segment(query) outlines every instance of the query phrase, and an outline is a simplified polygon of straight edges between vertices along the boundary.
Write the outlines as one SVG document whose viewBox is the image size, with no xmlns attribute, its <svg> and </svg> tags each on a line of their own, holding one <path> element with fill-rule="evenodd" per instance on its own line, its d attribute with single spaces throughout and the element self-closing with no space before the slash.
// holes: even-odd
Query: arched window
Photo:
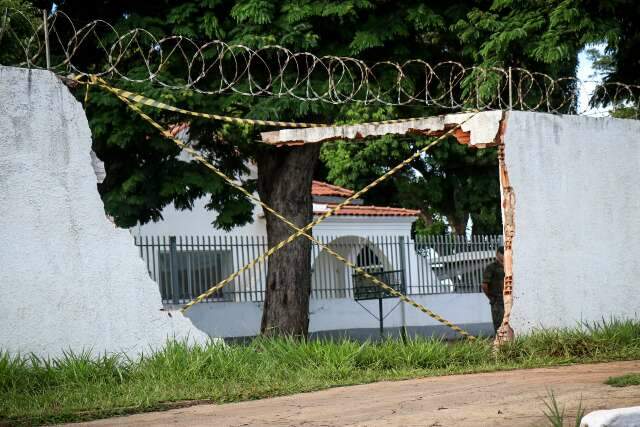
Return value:
<svg viewBox="0 0 640 427">
<path fill-rule="evenodd" d="M 369 246 L 364 246 L 361 250 L 357 256 L 356 261 L 356 265 L 362 268 L 368 272 L 383 272 L 383 265 L 377 256 Z"/>
</svg>

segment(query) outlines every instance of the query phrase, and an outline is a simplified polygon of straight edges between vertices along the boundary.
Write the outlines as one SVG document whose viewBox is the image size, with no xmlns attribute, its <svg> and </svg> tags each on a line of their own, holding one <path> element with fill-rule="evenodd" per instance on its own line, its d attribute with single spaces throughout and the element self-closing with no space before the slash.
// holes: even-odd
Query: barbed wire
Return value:
<svg viewBox="0 0 640 427">
<path fill-rule="evenodd" d="M 9 65 L 33 68 L 46 68 L 63 75 L 95 76 L 135 83 L 151 82 L 167 89 L 188 90 L 207 95 L 233 93 L 248 96 L 290 97 L 302 101 L 315 101 L 333 104 L 356 103 L 395 106 L 414 105 L 431 106 L 447 110 L 465 110 L 510 109 L 596 115 L 601 113 L 593 106 L 616 105 L 636 105 L 640 98 L 640 85 L 582 80 L 575 77 L 553 78 L 549 75 L 520 68 L 477 67 L 449 61 L 432 64 L 419 59 L 402 62 L 383 61 L 369 64 L 357 58 L 337 56 L 317 56 L 308 52 L 294 52 L 282 46 L 274 45 L 256 48 L 214 40 L 203 42 L 179 35 L 157 37 L 149 30 L 138 28 L 117 31 L 115 26 L 103 20 L 95 20 L 80 26 L 75 24 L 69 16 L 60 11 L 48 17 L 45 31 L 44 19 L 40 21 L 8 7 L 0 19 L 0 50 L 11 43 L 21 48 L 7 59 L 0 56 Z M 588 102 L 579 99 L 586 91 Z M 47 65 L 47 50 L 51 59 Z"/>
</svg>

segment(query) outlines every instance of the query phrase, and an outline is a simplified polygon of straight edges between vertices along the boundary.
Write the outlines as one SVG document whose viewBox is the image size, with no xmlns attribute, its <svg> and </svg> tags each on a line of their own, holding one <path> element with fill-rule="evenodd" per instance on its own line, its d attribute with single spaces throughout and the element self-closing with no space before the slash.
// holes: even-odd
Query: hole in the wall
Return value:
<svg viewBox="0 0 640 427">
<path fill-rule="evenodd" d="M 506 126 L 507 114 L 502 111 L 489 111 L 478 113 L 464 113 L 417 119 L 410 119 L 390 124 L 366 124 L 329 127 L 310 129 L 291 129 L 261 133 L 262 141 L 268 144 L 279 146 L 326 142 L 338 140 L 347 142 L 352 141 L 363 143 L 387 135 L 397 135 L 438 137 L 452 130 L 452 137 L 460 144 L 465 146 L 470 150 L 489 149 L 504 153 L 504 137 Z M 503 160 L 494 161 L 491 166 L 501 181 L 497 186 L 502 201 L 497 202 L 499 215 L 504 223 L 505 213 L 505 206 L 510 210 L 508 216 L 511 222 L 509 227 L 502 226 L 500 230 L 504 241 L 513 238 L 513 193 L 508 184 L 508 179 L 502 180 L 502 170 L 507 176 Z M 505 307 L 504 325 L 508 327 L 510 310 Z M 507 288 L 510 293 L 512 286 L 512 275 L 510 274 Z M 511 240 L 508 241 L 509 261 L 511 263 Z M 375 196 L 375 188 L 368 196 Z M 505 205 L 505 200 L 511 201 Z"/>
</svg>

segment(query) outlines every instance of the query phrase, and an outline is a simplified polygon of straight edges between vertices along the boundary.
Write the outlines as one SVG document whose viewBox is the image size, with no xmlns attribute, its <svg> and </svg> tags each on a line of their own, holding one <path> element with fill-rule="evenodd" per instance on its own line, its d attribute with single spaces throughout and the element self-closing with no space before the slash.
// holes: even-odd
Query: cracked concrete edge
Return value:
<svg viewBox="0 0 640 427">
<path fill-rule="evenodd" d="M 454 134 L 459 142 L 480 148 L 495 145 L 496 135 L 498 134 L 503 112 L 499 110 L 474 113 L 459 113 L 420 118 L 391 123 L 366 123 L 354 125 L 331 126 L 315 128 L 285 129 L 261 133 L 262 141 L 267 144 L 279 146 L 286 145 L 300 145 L 308 143 L 318 143 L 336 140 L 361 140 L 388 135 L 397 135 L 418 134 L 430 136 L 438 136 L 462 122 L 461 130 Z"/>
<path fill-rule="evenodd" d="M 505 112 L 500 122 L 500 126 L 497 137 L 498 149 L 499 173 L 501 196 L 501 207 L 503 226 L 504 252 L 504 270 L 505 274 L 503 291 L 504 311 L 502 323 L 496 335 L 494 342 L 494 346 L 498 346 L 513 339 L 514 332 L 510 325 L 510 317 L 513 305 L 513 299 L 512 295 L 513 285 L 513 242 L 515 234 L 515 206 L 516 198 L 514 190 L 510 182 L 505 160 L 505 137 L 509 114 Z"/>
<path fill-rule="evenodd" d="M 96 186 L 100 173 L 98 159 L 91 154 L 91 131 L 82 105 L 52 72 L 44 70 L 32 70 L 0 66 L 0 97 L 7 102 L 0 103 L 0 149 L 0 230 L 4 239 L 0 251 L 3 267 L 0 273 L 0 292 L 13 302 L 4 308 L 3 326 L 0 330 L 0 346 L 10 354 L 34 353 L 42 357 L 60 357 L 65 351 L 82 352 L 96 356 L 121 353 L 133 358 L 164 348 L 169 340 L 206 345 L 211 339 L 182 314 L 164 311 L 158 286 L 150 277 L 144 262 L 139 256 L 130 233 L 107 220 L 103 203 Z"/>
</svg>

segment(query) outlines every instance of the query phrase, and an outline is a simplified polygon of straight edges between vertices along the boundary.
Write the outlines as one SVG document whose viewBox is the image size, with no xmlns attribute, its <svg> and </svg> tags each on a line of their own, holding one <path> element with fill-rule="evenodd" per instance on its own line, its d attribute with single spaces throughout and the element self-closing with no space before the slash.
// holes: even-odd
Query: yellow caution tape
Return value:
<svg viewBox="0 0 640 427">
<path fill-rule="evenodd" d="M 162 134 L 191 155 L 198 161 L 218 175 L 230 185 L 261 205 L 265 209 L 296 231 L 296 232 L 270 249 L 266 252 L 226 278 L 184 306 L 180 311 L 184 312 L 194 305 L 202 301 L 223 288 L 244 272 L 248 270 L 300 236 L 305 237 L 356 271 L 383 289 L 388 293 L 411 305 L 432 318 L 469 339 L 473 340 L 475 337 L 407 296 L 396 290 L 351 262 L 305 232 L 310 229 L 371 189 L 392 175 L 452 133 L 472 117 L 468 118 L 453 128 L 365 187 L 344 201 L 301 229 L 239 185 L 217 168 L 210 163 L 194 149 L 172 135 L 170 131 L 164 128 L 147 115 L 136 105 L 127 98 L 121 95 L 107 85 L 100 85 L 118 96 L 121 100 L 146 121 L 159 130 Z"/>
<path fill-rule="evenodd" d="M 276 121 L 253 119 L 241 118 L 193 111 L 173 106 L 133 92 L 111 86 L 102 78 L 90 75 L 88 76 L 75 76 L 71 79 L 87 85 L 98 85 L 103 87 L 115 94 L 119 97 L 127 99 L 135 103 L 192 116 L 231 123 L 291 128 L 314 128 L 334 126 L 336 125 L 325 124 L 298 122 Z M 421 118 L 407 118 L 361 123 L 359 124 L 378 125 L 394 124 L 422 119 Z M 83 81 L 81 77 L 87 77 L 89 81 Z"/>
</svg>

